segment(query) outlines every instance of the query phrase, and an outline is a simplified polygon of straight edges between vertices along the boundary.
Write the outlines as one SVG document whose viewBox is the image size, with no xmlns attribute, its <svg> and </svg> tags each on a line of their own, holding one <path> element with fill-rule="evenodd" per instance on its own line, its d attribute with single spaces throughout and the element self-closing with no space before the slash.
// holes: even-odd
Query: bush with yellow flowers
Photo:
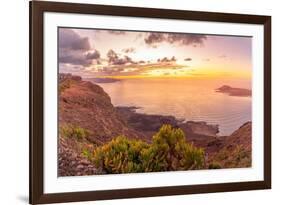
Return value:
<svg viewBox="0 0 281 205">
<path fill-rule="evenodd" d="M 153 172 L 183 170 L 199 169 L 204 167 L 204 153 L 203 149 L 194 147 L 194 146 L 186 141 L 185 136 L 182 130 L 178 128 L 174 128 L 170 125 L 163 125 L 158 132 L 153 137 L 152 143 L 149 144 L 140 140 L 131 140 L 123 136 L 119 136 L 108 143 L 98 148 L 94 151 L 92 159 L 98 167 L 108 173 L 124 173 L 147 172 Z"/>
</svg>

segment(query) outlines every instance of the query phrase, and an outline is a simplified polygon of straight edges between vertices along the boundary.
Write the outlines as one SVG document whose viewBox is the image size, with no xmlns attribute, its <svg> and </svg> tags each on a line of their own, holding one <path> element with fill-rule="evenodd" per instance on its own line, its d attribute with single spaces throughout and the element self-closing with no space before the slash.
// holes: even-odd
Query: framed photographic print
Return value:
<svg viewBox="0 0 281 205">
<path fill-rule="evenodd" d="M 142 8 L 33 1 L 30 4 L 30 203 L 34 204 L 158 196 L 246 190 L 271 189 L 271 16 L 266 16 Z"/>
</svg>

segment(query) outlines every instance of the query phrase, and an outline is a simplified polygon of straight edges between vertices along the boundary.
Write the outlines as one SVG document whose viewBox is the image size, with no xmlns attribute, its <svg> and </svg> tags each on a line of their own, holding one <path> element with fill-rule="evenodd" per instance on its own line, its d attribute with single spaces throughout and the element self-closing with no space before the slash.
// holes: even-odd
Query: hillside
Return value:
<svg viewBox="0 0 281 205">
<path fill-rule="evenodd" d="M 228 168 L 237 167 L 235 168 L 242 167 L 250 167 L 251 165 L 251 161 L 252 149 L 251 145 L 252 137 L 252 124 L 251 122 L 247 122 L 229 136 L 225 137 L 223 141 L 222 142 L 222 148 L 215 153 L 214 153 L 210 155 L 210 162 L 215 163 L 219 163 L 221 167 Z"/>
<path fill-rule="evenodd" d="M 132 138 L 136 138 L 143 137 L 141 133 L 139 133 L 134 130 L 127 127 L 125 123 L 120 117 L 111 103 L 110 97 L 105 93 L 101 87 L 90 82 L 82 81 L 80 77 L 74 76 L 69 77 L 61 80 L 60 85 L 61 91 L 59 97 L 59 121 L 60 125 L 70 124 L 74 124 L 79 126 L 90 131 L 88 138 L 88 140 L 94 143 L 100 144 L 109 141 L 114 137 L 121 134 L 125 135 Z"/>
</svg>

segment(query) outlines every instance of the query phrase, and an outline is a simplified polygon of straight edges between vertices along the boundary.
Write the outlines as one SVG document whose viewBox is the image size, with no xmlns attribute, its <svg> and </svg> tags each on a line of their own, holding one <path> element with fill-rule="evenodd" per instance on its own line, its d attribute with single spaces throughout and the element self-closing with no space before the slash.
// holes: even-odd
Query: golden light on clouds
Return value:
<svg viewBox="0 0 281 205">
<path fill-rule="evenodd" d="M 68 72 L 79 75 L 89 77 L 126 78 L 229 78 L 246 78 L 251 79 L 252 62 L 251 55 L 251 37 L 220 36 L 216 36 L 197 34 L 181 34 L 145 32 L 122 32 L 106 30 L 82 29 L 75 29 L 61 28 L 59 31 L 59 56 L 60 72 Z"/>
</svg>

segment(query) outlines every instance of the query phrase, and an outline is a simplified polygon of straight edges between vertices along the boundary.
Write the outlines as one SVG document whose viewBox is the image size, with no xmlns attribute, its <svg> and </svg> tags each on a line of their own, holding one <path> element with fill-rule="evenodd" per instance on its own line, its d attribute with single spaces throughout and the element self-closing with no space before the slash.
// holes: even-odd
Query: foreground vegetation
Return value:
<svg viewBox="0 0 281 205">
<path fill-rule="evenodd" d="M 251 167 L 251 153 L 248 153 L 245 149 L 240 146 L 236 146 L 236 148 L 231 150 L 224 148 L 222 149 L 213 156 L 211 161 L 207 162 L 206 163 L 204 149 L 196 147 L 191 143 L 187 142 L 183 131 L 179 128 L 174 128 L 170 125 L 163 125 L 158 132 L 154 135 L 151 143 L 135 139 L 129 139 L 124 136 L 119 136 L 113 139 L 109 142 L 100 146 L 89 143 L 93 146 L 85 146 L 88 144 L 87 137 L 91 134 L 89 130 L 70 124 L 66 124 L 60 127 L 60 134 L 64 137 L 80 143 L 82 156 L 86 158 L 104 173 L 114 174 L 125 173 L 154 172 L 184 170 L 207 169 L 215 169 L 239 167 Z"/>
<path fill-rule="evenodd" d="M 166 171 L 182 170 L 201 169 L 204 165 L 204 152 L 202 148 L 197 148 L 185 141 L 185 136 L 182 130 L 174 128 L 170 125 L 163 125 L 159 132 L 153 136 L 152 144 L 149 144 L 140 140 L 130 140 L 123 136 L 119 136 L 108 143 L 98 148 L 94 151 L 92 159 L 97 166 L 109 173 L 122 173 L 143 172 Z"/>
</svg>

